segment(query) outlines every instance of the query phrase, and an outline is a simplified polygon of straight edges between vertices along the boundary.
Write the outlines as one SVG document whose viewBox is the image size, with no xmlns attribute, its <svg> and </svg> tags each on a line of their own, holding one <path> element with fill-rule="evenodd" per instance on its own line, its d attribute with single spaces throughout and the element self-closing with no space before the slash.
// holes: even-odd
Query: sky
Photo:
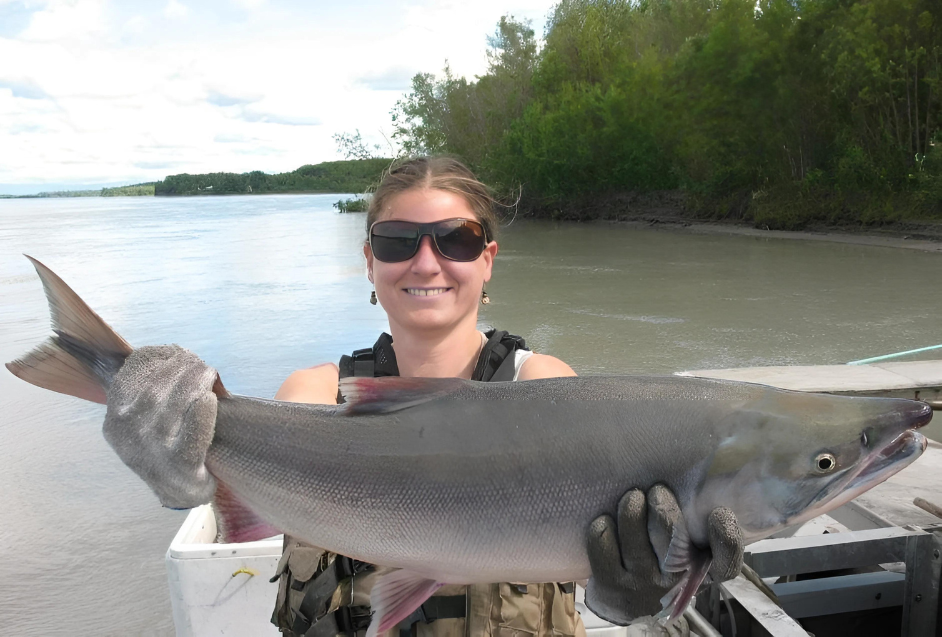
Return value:
<svg viewBox="0 0 942 637">
<path fill-rule="evenodd" d="M 487 40 L 503 14 L 530 20 L 538 36 L 554 3 L 550 0 L 373 0 L 344 2 L 336 0 L 0 0 L 0 195 L 154 181 L 169 174 L 260 170 L 271 173 L 289 171 L 305 164 L 342 159 L 332 135 L 359 129 L 365 140 L 385 146 L 391 129 L 389 112 L 409 89 L 411 77 L 418 72 L 440 73 L 447 60 L 454 73 L 471 78 L 486 71 Z"/>
</svg>

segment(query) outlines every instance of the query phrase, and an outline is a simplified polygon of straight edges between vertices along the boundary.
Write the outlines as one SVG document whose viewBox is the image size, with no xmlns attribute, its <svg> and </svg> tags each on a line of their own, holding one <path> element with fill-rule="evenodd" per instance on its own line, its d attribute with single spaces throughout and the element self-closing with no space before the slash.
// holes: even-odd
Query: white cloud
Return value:
<svg viewBox="0 0 942 637">
<path fill-rule="evenodd" d="M 124 22 L 123 26 L 123 30 L 131 34 L 140 34 L 144 32 L 147 23 L 144 17 L 140 15 L 135 15 Z"/>
<path fill-rule="evenodd" d="M 390 132 L 389 112 L 416 71 L 439 72 L 447 58 L 456 73 L 475 75 L 486 70 L 485 41 L 508 6 L 497 0 L 484 0 L 474 5 L 446 0 L 412 0 L 411 4 L 375 3 L 374 9 L 318 8 L 311 2 L 291 11 L 273 3 L 237 20 L 224 10 L 214 17 L 204 5 L 185 6 L 176 0 L 147 7 L 143 3 L 96 0 L 51 0 L 37 7 L 25 31 L 15 38 L 0 38 L 0 60 L 17 60 L 16 68 L 0 67 L 0 183 L 23 183 L 37 180 L 114 182 L 126 179 L 158 179 L 175 172 L 248 171 L 286 172 L 306 163 L 338 159 L 332 134 L 359 129 L 369 142 L 386 145 L 380 131 Z M 541 18 L 551 0 L 512 0 L 515 16 Z M 180 21 L 181 11 L 193 19 Z"/>
<path fill-rule="evenodd" d="M 163 11 L 165 16 L 172 19 L 184 18 L 188 15 L 190 11 L 188 7 L 177 0 L 169 0 Z"/>
<path fill-rule="evenodd" d="M 34 13 L 28 26 L 19 36 L 24 40 L 66 43 L 90 39 L 101 35 L 105 29 L 103 12 L 105 0 L 51 0 L 41 9 Z"/>
</svg>

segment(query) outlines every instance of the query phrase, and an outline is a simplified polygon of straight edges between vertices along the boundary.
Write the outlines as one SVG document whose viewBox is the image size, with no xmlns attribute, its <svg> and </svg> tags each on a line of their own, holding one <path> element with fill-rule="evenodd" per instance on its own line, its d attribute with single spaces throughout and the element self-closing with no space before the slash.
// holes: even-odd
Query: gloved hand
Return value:
<svg viewBox="0 0 942 637">
<path fill-rule="evenodd" d="M 140 347 L 134 350 L 116 375 L 107 395 L 107 410 L 103 428 L 105 438 L 126 465 L 145 481 L 157 495 L 163 506 L 176 509 L 191 508 L 211 501 L 216 487 L 215 480 L 204 465 L 206 453 L 213 438 L 217 404 L 212 389 L 218 373 L 191 352 L 176 345 Z"/>
<path fill-rule="evenodd" d="M 636 618 L 657 613 L 661 610 L 660 600 L 682 577 L 683 573 L 662 573 L 658 556 L 666 556 L 675 522 L 681 520 L 682 512 L 672 492 L 663 485 L 654 485 L 646 495 L 638 488 L 627 492 L 619 502 L 617 527 L 610 515 L 603 515 L 594 520 L 589 529 L 588 552 L 592 573 L 586 591 L 586 605 L 598 616 L 615 624 L 626 625 Z M 734 578 L 742 568 L 743 546 L 741 531 L 733 513 L 728 508 L 717 508 L 710 513 L 708 524 L 709 540 L 713 558 L 709 574 L 716 581 L 725 581 Z"/>
</svg>

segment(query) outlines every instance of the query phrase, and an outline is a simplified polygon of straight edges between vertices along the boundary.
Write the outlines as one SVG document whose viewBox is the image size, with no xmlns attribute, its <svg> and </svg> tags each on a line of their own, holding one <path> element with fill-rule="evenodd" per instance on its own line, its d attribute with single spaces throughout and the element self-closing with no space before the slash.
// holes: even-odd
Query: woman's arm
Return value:
<svg viewBox="0 0 942 637">
<path fill-rule="evenodd" d="M 520 369 L 520 373 L 517 380 L 532 380 L 544 378 L 575 376 L 577 375 L 568 364 L 552 356 L 539 354 L 534 353 L 525 361 Z"/>
<path fill-rule="evenodd" d="M 337 404 L 339 373 L 338 367 L 331 362 L 313 367 L 293 372 L 280 387 L 274 398 L 281 401 L 314 404 Z"/>
</svg>

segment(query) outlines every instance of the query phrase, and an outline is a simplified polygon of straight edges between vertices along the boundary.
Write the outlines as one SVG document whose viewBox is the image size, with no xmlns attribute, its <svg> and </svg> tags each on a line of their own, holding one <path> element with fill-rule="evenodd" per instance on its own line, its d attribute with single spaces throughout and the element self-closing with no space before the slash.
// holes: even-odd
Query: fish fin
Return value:
<svg viewBox="0 0 942 637">
<path fill-rule="evenodd" d="M 35 268 L 43 285 L 49 306 L 53 331 L 61 335 L 66 335 L 94 349 L 110 353 L 118 354 L 125 357 L 131 353 L 132 347 L 99 316 L 55 273 L 39 261 L 26 255 Z"/>
<path fill-rule="evenodd" d="M 466 386 L 470 382 L 456 378 L 407 378 L 390 376 L 374 378 L 370 377 L 352 377 L 344 378 L 339 381 L 340 391 L 346 401 L 343 411 L 349 415 L 378 414 L 394 412 L 427 402 L 436 398 L 453 393 Z"/>
<path fill-rule="evenodd" d="M 677 598 L 687 580 L 686 578 L 682 578 L 659 600 L 663 609 L 673 608 L 673 603 Z"/>
<path fill-rule="evenodd" d="M 684 574 L 678 583 L 660 600 L 664 609 L 658 617 L 668 617 L 667 623 L 672 622 L 683 613 L 704 580 L 712 563 L 712 554 L 707 550 L 700 549 L 693 544 L 683 517 L 676 521 L 673 527 L 671 540 L 661 566 L 661 570 L 666 573 L 683 572 Z"/>
<path fill-rule="evenodd" d="M 224 543 L 238 543 L 255 541 L 281 534 L 281 531 L 264 520 L 253 511 L 225 484 L 217 480 L 217 487 L 213 502 L 214 509 L 217 514 L 217 527 L 219 536 Z"/>
<path fill-rule="evenodd" d="M 49 338 L 43 343 L 18 359 L 5 364 L 6 368 L 17 377 L 39 387 L 102 404 L 106 404 L 106 391 L 99 378 L 84 364 L 59 346 L 56 338 Z"/>
<path fill-rule="evenodd" d="M 681 572 L 689 569 L 694 559 L 694 553 L 698 550 L 692 544 L 684 519 L 682 517 L 674 524 L 671 539 L 666 555 L 662 559 L 661 570 L 666 573 L 671 572 Z"/>
<path fill-rule="evenodd" d="M 374 637 L 393 628 L 420 607 L 443 583 L 430 579 L 405 569 L 400 569 L 379 577 L 371 590 L 370 600 L 373 616 L 366 637 Z"/>
<path fill-rule="evenodd" d="M 657 617 L 667 617 L 667 625 L 673 622 L 684 612 L 703 582 L 712 563 L 712 557 L 709 552 L 698 550 L 694 555 L 692 563 L 681 579 L 661 600 L 663 609 Z"/>
<path fill-rule="evenodd" d="M 106 323 L 57 275 L 39 261 L 27 256 L 35 268 L 43 285 L 50 312 L 52 328 L 56 335 L 21 358 L 6 364 L 7 369 L 20 378 L 35 385 L 95 402 L 105 403 L 106 390 L 114 375 L 132 350 L 131 346 Z"/>
</svg>

